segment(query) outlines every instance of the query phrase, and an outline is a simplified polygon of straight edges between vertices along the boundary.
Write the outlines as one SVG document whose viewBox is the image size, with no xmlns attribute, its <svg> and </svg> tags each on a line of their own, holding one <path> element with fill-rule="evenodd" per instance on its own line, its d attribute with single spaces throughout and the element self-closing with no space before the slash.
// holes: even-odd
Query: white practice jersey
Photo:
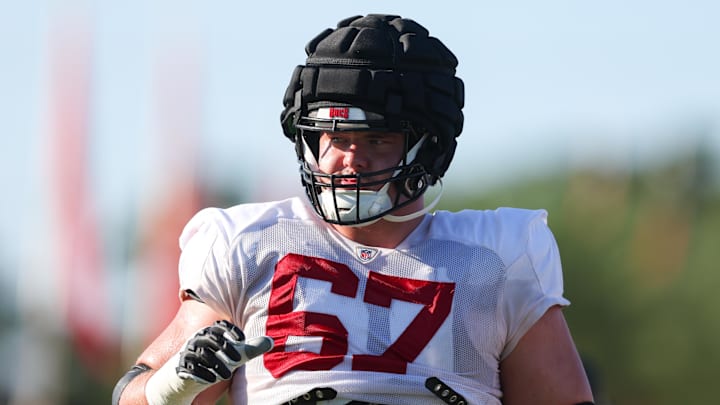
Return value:
<svg viewBox="0 0 720 405">
<path fill-rule="evenodd" d="M 424 384 L 429 377 L 436 377 L 476 405 L 500 403 L 499 363 L 511 352 L 521 337 L 551 306 L 570 304 L 563 296 L 562 274 L 556 242 L 546 223 L 546 212 L 506 208 L 490 211 L 436 212 L 426 218 L 395 250 L 360 245 L 343 237 L 318 217 L 304 199 L 294 198 L 282 201 L 203 210 L 188 223 L 180 239 L 181 248 L 180 273 L 181 291 L 189 291 L 241 328 L 249 338 L 265 334 L 275 340 L 275 349 L 247 363 L 234 377 L 231 394 L 235 404 L 279 404 L 319 387 L 330 387 L 338 392 L 338 398 L 388 404 L 443 404 Z"/>
</svg>

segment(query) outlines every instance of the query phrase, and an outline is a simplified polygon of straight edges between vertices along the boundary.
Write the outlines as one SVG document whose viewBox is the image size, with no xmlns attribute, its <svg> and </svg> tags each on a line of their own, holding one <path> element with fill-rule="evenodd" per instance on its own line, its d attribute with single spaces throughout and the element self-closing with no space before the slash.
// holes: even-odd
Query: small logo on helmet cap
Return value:
<svg viewBox="0 0 720 405">
<path fill-rule="evenodd" d="M 316 118 L 321 120 L 314 126 L 325 128 L 336 128 L 344 129 L 369 128 L 369 125 L 364 121 L 368 120 L 368 114 L 360 108 L 356 107 L 335 106 L 333 107 L 322 107 L 309 112 L 309 118 Z M 382 116 L 378 114 L 373 114 L 372 120 L 382 120 Z"/>
<path fill-rule="evenodd" d="M 357 246 L 355 250 L 356 250 L 356 255 L 359 260 L 364 263 L 367 263 L 373 260 L 377 255 L 379 249 L 369 247 L 361 246 Z"/>
<path fill-rule="evenodd" d="M 339 118 L 348 119 L 349 117 L 349 108 L 347 107 L 330 107 L 329 110 L 329 118 Z"/>
</svg>

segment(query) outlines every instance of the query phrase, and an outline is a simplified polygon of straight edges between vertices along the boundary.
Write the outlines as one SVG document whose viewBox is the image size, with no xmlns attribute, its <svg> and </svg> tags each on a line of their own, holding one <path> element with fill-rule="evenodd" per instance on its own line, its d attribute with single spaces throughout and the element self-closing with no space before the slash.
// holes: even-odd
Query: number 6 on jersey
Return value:
<svg viewBox="0 0 720 405">
<path fill-rule="evenodd" d="M 337 316 L 312 311 L 293 311 L 293 302 L 299 276 L 324 281 L 331 283 L 331 293 L 353 298 L 357 295 L 359 279 L 346 265 L 325 259 L 289 254 L 278 262 L 273 279 L 266 330 L 266 334 L 275 340 L 275 348 L 264 355 L 264 364 L 276 379 L 293 370 L 329 370 L 342 362 L 348 350 L 348 331 Z M 439 282 L 404 278 L 380 274 L 370 271 L 362 301 L 389 309 L 392 299 L 423 305 L 421 309 L 401 334 L 381 355 L 363 354 L 353 354 L 352 369 L 357 370 L 385 372 L 404 374 L 408 362 L 412 362 L 420 354 L 450 313 L 455 285 L 450 282 Z M 285 351 L 287 336 L 313 336 L 322 338 L 322 345 L 319 353 Z"/>
</svg>

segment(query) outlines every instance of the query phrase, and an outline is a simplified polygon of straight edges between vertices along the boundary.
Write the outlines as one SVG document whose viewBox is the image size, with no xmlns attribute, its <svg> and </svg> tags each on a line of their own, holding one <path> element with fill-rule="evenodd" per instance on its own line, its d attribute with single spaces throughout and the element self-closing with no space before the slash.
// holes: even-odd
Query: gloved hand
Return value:
<svg viewBox="0 0 720 405">
<path fill-rule="evenodd" d="M 273 343 L 272 339 L 266 336 L 262 336 L 245 341 L 244 333 L 236 326 L 224 319 L 200 330 L 186 342 L 181 351 L 174 356 L 149 379 L 145 391 L 149 405 L 190 404 L 195 396 L 211 385 L 221 380 L 227 380 L 232 377 L 233 372 L 248 361 L 272 349 Z"/>
<path fill-rule="evenodd" d="M 273 349 L 273 342 L 268 336 L 262 336 L 246 341 L 244 334 L 238 327 L 227 321 L 223 320 L 216 323 L 199 331 L 187 342 L 184 348 L 180 353 L 180 362 L 176 370 L 179 377 L 183 379 L 190 379 L 199 383 L 210 384 L 215 383 L 218 379 L 223 380 L 229 379 L 234 371 L 249 360 Z"/>
</svg>

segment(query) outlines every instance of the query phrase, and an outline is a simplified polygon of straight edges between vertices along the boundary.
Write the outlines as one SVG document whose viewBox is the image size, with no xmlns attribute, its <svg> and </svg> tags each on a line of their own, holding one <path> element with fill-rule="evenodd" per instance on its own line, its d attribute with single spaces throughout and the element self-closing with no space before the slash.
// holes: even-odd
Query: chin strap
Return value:
<svg viewBox="0 0 720 405">
<path fill-rule="evenodd" d="M 381 218 L 390 222 L 405 222 L 419 217 L 424 215 L 433 209 L 439 202 L 443 192 L 443 188 L 441 179 L 437 179 L 440 186 L 438 195 L 424 208 L 420 210 L 410 214 L 397 216 L 388 214 Z"/>
</svg>

